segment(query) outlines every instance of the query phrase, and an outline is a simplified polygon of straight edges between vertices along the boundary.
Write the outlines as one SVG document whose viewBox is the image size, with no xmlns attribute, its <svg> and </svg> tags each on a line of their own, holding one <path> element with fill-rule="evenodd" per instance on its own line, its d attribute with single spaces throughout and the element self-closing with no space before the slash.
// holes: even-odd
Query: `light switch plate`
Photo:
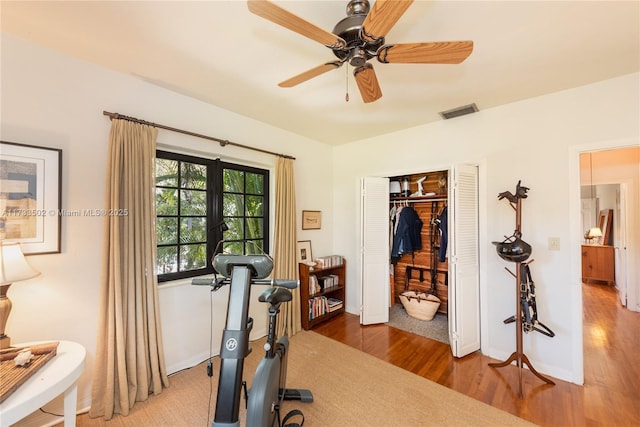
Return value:
<svg viewBox="0 0 640 427">
<path fill-rule="evenodd" d="M 556 251 L 560 250 L 560 238 L 556 237 L 549 237 L 548 242 L 548 249 L 551 250 L 556 250 Z"/>
</svg>

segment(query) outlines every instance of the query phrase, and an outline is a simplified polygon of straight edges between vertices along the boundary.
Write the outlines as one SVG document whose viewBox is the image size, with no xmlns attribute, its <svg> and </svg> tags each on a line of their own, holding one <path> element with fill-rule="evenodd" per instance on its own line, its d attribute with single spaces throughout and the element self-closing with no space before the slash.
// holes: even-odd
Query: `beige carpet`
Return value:
<svg viewBox="0 0 640 427">
<path fill-rule="evenodd" d="M 304 331 L 293 337 L 289 354 L 288 387 L 310 388 L 314 395 L 314 403 L 286 402 L 285 411 L 295 408 L 301 409 L 305 416 L 305 426 L 313 427 L 376 426 L 384 427 L 437 426 L 531 426 L 531 423 L 463 395 L 340 343 L 312 332 Z M 83 415 L 77 418 L 78 427 L 89 426 L 210 426 L 214 408 L 217 371 L 219 367 L 219 358 L 214 363 L 214 382 L 207 377 L 205 363 L 170 377 L 170 387 L 157 396 L 135 405 L 128 417 L 117 416 L 108 422 Z M 262 355 L 261 342 L 256 342 L 245 366 L 245 377 L 250 377 Z M 211 412 L 207 415 L 210 388 L 213 394 Z"/>
</svg>

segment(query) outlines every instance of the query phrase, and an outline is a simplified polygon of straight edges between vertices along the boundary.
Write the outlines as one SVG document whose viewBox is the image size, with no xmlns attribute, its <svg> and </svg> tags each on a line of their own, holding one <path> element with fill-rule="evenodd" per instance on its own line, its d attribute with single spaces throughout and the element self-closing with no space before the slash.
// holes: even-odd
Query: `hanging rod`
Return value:
<svg viewBox="0 0 640 427">
<path fill-rule="evenodd" d="M 390 203 L 395 202 L 422 203 L 433 202 L 448 201 L 448 197 L 426 196 L 419 196 L 415 197 L 391 198 L 389 200 Z"/>
<path fill-rule="evenodd" d="M 294 160 L 295 160 L 295 157 L 245 145 L 217 138 L 180 129 L 150 122 L 132 117 L 123 115 L 118 113 L 114 113 L 103 111 L 103 115 L 107 116 L 111 119 L 120 119 L 154 127 L 192 136 L 217 142 L 223 147 L 229 145 L 251 150 L 273 155 Z"/>
</svg>

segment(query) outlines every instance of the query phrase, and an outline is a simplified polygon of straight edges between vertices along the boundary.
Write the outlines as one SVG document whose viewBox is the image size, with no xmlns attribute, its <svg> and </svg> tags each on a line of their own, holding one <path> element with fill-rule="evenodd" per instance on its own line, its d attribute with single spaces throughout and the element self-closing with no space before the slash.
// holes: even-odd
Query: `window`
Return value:
<svg viewBox="0 0 640 427">
<path fill-rule="evenodd" d="M 223 162 L 219 162 L 219 179 L 221 191 L 216 191 L 214 196 L 220 209 L 213 224 L 224 224 L 228 227 L 222 234 L 223 241 L 221 251 L 226 253 L 243 254 L 251 254 L 269 252 L 269 172 L 266 170 Z"/>
<path fill-rule="evenodd" d="M 268 171 L 214 160 L 158 151 L 156 161 L 156 205 L 157 263 L 156 272 L 159 282 L 213 273 L 211 261 L 214 251 L 239 254 L 258 253 L 268 247 L 268 199 Z M 226 224 L 227 229 L 223 230 L 222 224 Z M 217 243 L 224 238 L 221 246 Z"/>
</svg>

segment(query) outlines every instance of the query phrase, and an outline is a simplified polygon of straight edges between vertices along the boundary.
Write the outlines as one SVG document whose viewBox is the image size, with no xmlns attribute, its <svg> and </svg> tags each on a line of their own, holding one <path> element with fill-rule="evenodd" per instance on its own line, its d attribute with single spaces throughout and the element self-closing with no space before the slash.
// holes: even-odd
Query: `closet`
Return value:
<svg viewBox="0 0 640 427">
<path fill-rule="evenodd" d="M 420 292 L 434 293 L 441 301 L 438 312 L 447 315 L 448 299 L 448 199 L 448 170 L 403 176 L 390 177 L 390 237 L 392 266 L 390 271 L 391 289 L 390 301 L 392 305 L 400 302 L 399 295 L 406 290 L 414 290 Z M 397 232 L 403 209 L 412 209 L 422 223 L 420 234 L 421 248 L 411 252 L 403 251 L 401 237 Z"/>
<path fill-rule="evenodd" d="M 450 346 L 454 357 L 461 357 L 480 349 L 480 320 L 478 206 L 478 166 L 461 164 L 453 165 L 450 169 L 385 177 L 363 177 L 361 184 L 360 227 L 361 238 L 358 286 L 361 297 L 360 321 L 363 325 L 388 322 L 390 305 L 398 302 L 398 295 L 404 291 L 407 267 L 411 267 L 409 282 L 411 289 L 430 289 L 432 281 L 431 271 L 435 270 L 435 283 L 437 296 L 441 299 L 440 311 L 448 316 Z M 391 251 L 393 247 L 390 219 L 394 201 L 397 208 L 402 202 L 416 210 L 423 223 L 421 234 L 422 248 L 416 252 L 402 255 L 394 265 L 391 261 Z M 447 257 L 442 261 L 433 262 L 432 230 L 431 219 L 435 213 L 441 214 L 446 206 Z M 401 195 L 397 194 L 397 185 L 390 182 L 399 181 Z M 423 196 L 419 195 L 419 179 L 423 188 Z M 437 246 L 442 246 L 442 239 L 438 236 Z M 408 184 L 403 189 L 405 176 Z M 420 268 L 422 268 L 422 280 L 420 280 Z"/>
</svg>

